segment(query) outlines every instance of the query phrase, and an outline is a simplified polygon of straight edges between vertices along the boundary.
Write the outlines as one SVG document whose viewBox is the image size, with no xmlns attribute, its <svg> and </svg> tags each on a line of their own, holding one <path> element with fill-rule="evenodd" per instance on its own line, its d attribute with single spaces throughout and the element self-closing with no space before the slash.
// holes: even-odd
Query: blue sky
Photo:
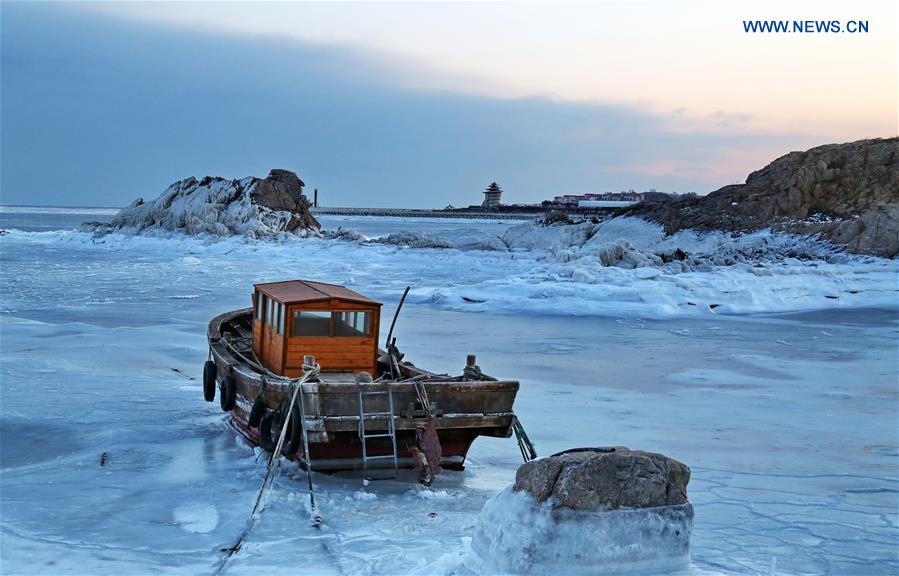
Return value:
<svg viewBox="0 0 899 576">
<path fill-rule="evenodd" d="M 540 91 L 540 67 L 529 68 L 528 50 L 521 49 L 518 84 L 476 66 L 448 63 L 436 49 L 405 53 L 375 36 L 351 43 L 342 38 L 289 37 L 281 30 L 244 30 L 210 16 L 218 4 L 197 5 L 199 19 L 172 20 L 153 5 L 135 5 L 138 13 L 116 13 L 124 3 L 87 9 L 81 5 L 4 2 L 2 6 L 2 157 L 0 203 L 122 206 L 136 197 L 156 197 L 169 183 L 191 175 L 263 176 L 274 166 L 297 171 L 310 189 L 318 187 L 324 205 L 439 207 L 480 202 L 482 189 L 494 178 L 506 189 L 506 201 L 536 202 L 557 194 L 627 189 L 706 192 L 740 180 L 779 154 L 854 136 L 890 136 L 890 117 L 848 128 L 843 117 L 833 127 L 765 118 L 758 111 L 682 105 L 653 99 L 665 86 L 645 86 L 646 98 L 641 100 L 638 82 L 627 99 L 566 94 L 565 81 L 553 85 L 559 90 Z M 334 22 L 363 12 L 357 5 L 343 5 Z M 299 18 L 317 5 L 293 4 L 290 13 Z M 280 9 L 270 4 L 233 6 L 254 12 Z M 459 36 L 459 44 L 484 40 Z M 416 5 L 413 11 L 428 13 L 427 6 Z M 384 11 L 404 10 L 393 4 Z M 502 40 L 514 47 L 516 38 Z"/>
</svg>

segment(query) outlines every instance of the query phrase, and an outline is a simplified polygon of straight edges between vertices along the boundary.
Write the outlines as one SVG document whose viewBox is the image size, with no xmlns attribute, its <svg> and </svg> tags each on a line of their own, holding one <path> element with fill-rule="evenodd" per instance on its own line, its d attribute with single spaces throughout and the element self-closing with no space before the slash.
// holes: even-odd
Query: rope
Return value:
<svg viewBox="0 0 899 576">
<path fill-rule="evenodd" d="M 245 528 L 233 546 L 223 549 L 227 554 L 218 567 L 215 574 L 220 575 L 224 572 L 231 557 L 239 551 L 245 539 L 256 525 L 267 502 L 274 479 L 279 468 L 282 457 L 281 453 L 292 410 L 303 383 L 317 377 L 320 372 L 320 367 L 317 363 L 315 366 L 303 365 L 303 376 L 293 381 L 293 390 L 290 403 L 287 410 L 288 417 L 284 419 L 276 446 L 268 461 L 266 474 L 257 496 Z M 313 514 L 315 514 L 314 496 L 311 491 L 312 484 L 310 475 L 310 497 L 312 501 Z M 301 425 L 304 429 L 305 413 L 300 413 Z M 320 515 L 315 517 L 320 523 Z M 307 470 L 307 474 L 311 474 L 311 470 Z"/>
<path fill-rule="evenodd" d="M 463 371 L 462 380 L 482 381 L 496 381 L 497 379 L 487 375 L 483 373 L 478 365 L 472 366 L 466 366 Z"/>
<path fill-rule="evenodd" d="M 431 405 L 428 398 L 424 383 L 419 380 L 413 382 L 414 388 L 419 401 L 427 414 L 431 415 Z"/>
<path fill-rule="evenodd" d="M 240 351 L 227 339 L 222 337 L 210 341 L 210 344 L 223 343 L 228 350 L 228 351 L 254 368 L 273 381 L 282 382 L 291 382 L 291 379 L 280 376 L 272 372 L 255 360 L 247 356 Z M 210 346 L 210 358 L 212 355 L 212 351 Z"/>
</svg>

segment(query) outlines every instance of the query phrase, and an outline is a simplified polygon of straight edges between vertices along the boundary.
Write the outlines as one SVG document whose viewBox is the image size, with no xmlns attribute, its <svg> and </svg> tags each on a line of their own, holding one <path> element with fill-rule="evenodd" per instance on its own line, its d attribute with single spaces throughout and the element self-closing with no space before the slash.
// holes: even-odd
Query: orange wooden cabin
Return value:
<svg viewBox="0 0 899 576">
<path fill-rule="evenodd" d="M 323 372 L 367 372 L 377 378 L 378 335 L 381 304 L 345 287 L 331 284 L 301 280 L 256 284 L 253 296 L 253 351 L 261 363 L 273 373 L 288 377 L 300 377 L 304 356 L 313 356 Z"/>
</svg>

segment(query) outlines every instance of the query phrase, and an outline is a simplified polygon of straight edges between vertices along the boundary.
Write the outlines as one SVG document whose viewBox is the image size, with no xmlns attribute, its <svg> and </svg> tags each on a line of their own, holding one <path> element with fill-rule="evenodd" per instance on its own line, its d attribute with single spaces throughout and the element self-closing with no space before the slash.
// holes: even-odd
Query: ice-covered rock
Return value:
<svg viewBox="0 0 899 576">
<path fill-rule="evenodd" d="M 561 265 L 557 271 L 564 276 L 575 274 L 588 277 L 598 268 L 640 269 L 650 267 L 672 274 L 694 271 L 699 266 L 731 266 L 742 263 L 752 264 L 778 262 L 788 259 L 829 261 L 845 248 L 814 237 L 767 230 L 744 234 L 727 232 L 684 230 L 668 235 L 659 224 L 633 217 L 619 217 L 598 223 L 586 222 L 545 226 L 538 219 L 510 227 L 500 239 L 509 250 L 528 252 L 539 258 L 556 262 Z"/>
<path fill-rule="evenodd" d="M 109 224 L 86 223 L 83 228 L 99 232 L 120 231 L 142 232 L 157 230 L 176 231 L 191 235 L 209 234 L 215 236 L 244 235 L 248 237 L 268 237 L 286 234 L 302 236 L 319 235 L 320 225 L 310 211 L 310 203 L 303 193 L 303 183 L 296 174 L 287 170 L 273 169 L 267 178 L 250 177 L 236 180 L 208 176 L 200 180 L 192 177 L 173 183 L 155 200 L 146 202 L 140 197 L 112 218 Z"/>
<path fill-rule="evenodd" d="M 439 236 L 435 236 L 423 231 L 408 232 L 395 233 L 373 241 L 378 243 L 402 246 L 407 246 L 415 248 L 459 248 L 458 244 L 445 238 Z"/>
<path fill-rule="evenodd" d="M 502 240 L 510 250 L 518 250 L 529 251 L 548 250 L 552 251 L 583 245 L 593 234 L 595 225 L 591 222 L 584 222 L 576 224 L 557 223 L 546 227 L 541 220 L 533 220 L 508 228 L 502 236 Z"/>
<path fill-rule="evenodd" d="M 663 573 L 681 569 L 689 563 L 689 542 L 692 529 L 693 509 L 685 494 L 690 473 L 688 467 L 663 455 L 619 447 L 604 449 L 581 449 L 530 462 L 519 468 L 515 483 L 487 502 L 481 511 L 464 566 L 473 573 L 560 574 L 610 574 Z"/>
<path fill-rule="evenodd" d="M 341 227 L 340 227 L 335 231 L 327 231 L 323 232 L 323 236 L 326 238 L 343 240 L 355 242 L 363 244 L 369 241 L 369 238 L 353 229 Z"/>
</svg>

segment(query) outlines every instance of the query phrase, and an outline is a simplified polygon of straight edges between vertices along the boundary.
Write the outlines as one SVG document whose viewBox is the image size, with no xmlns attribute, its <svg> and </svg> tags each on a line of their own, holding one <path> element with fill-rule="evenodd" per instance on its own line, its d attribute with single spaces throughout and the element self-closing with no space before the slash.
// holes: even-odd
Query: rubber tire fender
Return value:
<svg viewBox="0 0 899 576">
<path fill-rule="evenodd" d="M 285 441 L 282 447 L 282 454 L 288 457 L 294 454 L 299 450 L 302 443 L 302 426 L 300 421 L 301 415 L 298 406 L 294 405 L 291 411 L 288 426 L 285 437 Z M 286 411 L 286 406 L 282 410 L 282 414 Z M 282 415 L 282 422 L 286 416 Z"/>
<path fill-rule="evenodd" d="M 269 453 L 274 452 L 278 439 L 272 434 L 279 435 L 284 421 L 286 409 L 286 404 L 268 414 L 260 421 L 259 430 L 260 446 Z M 280 452 L 285 456 L 290 456 L 297 452 L 302 442 L 301 426 L 299 419 L 300 415 L 298 407 L 294 406 L 285 436 L 285 441 Z"/>
<path fill-rule="evenodd" d="M 236 384 L 232 376 L 228 375 L 221 381 L 220 388 L 220 405 L 223 411 L 228 412 L 234 408 L 236 404 Z"/>
<path fill-rule="evenodd" d="M 214 360 L 207 360 L 204 365 L 203 376 L 203 387 L 204 397 L 207 402 L 212 402 L 215 397 L 217 370 Z"/>
<path fill-rule="evenodd" d="M 271 433 L 273 426 L 273 420 L 275 419 L 277 412 L 273 411 L 266 414 L 260 421 L 258 434 L 260 447 L 267 452 L 272 453 L 275 448 L 275 442 L 273 442 Z"/>
<path fill-rule="evenodd" d="M 255 399 L 248 417 L 248 425 L 252 428 L 258 428 L 265 414 L 266 410 L 262 392 L 260 392 Z"/>
</svg>

